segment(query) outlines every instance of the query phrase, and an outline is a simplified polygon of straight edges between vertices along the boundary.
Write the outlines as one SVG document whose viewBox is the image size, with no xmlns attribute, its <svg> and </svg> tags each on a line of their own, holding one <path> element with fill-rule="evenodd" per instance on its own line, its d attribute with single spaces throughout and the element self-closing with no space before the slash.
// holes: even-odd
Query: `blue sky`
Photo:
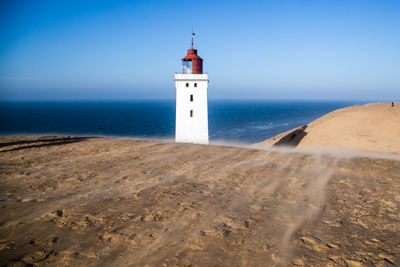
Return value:
<svg viewBox="0 0 400 267">
<path fill-rule="evenodd" d="M 210 74 L 209 97 L 227 99 L 336 99 L 363 100 L 400 100 L 400 1 L 336 0 L 214 1 L 144 1 L 60 0 L 54 1 L 0 0 L 0 99 L 146 99 L 175 98 L 173 74 L 180 71 L 180 60 L 185 54 L 190 45 L 190 33 L 193 26 L 196 33 L 195 45 L 204 61 L 204 71 Z"/>
</svg>

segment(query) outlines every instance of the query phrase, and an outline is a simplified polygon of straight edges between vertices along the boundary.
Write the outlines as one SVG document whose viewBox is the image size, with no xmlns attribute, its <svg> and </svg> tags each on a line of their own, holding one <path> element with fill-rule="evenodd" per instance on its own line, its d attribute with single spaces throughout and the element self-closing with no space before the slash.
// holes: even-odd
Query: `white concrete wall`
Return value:
<svg viewBox="0 0 400 267">
<path fill-rule="evenodd" d="M 176 142 L 182 142 L 202 144 L 209 144 L 208 131 L 208 113 L 207 98 L 208 78 L 208 74 L 175 74 L 176 98 L 176 114 L 175 137 Z M 190 117 L 190 110 L 193 110 L 193 117 Z M 190 95 L 193 95 L 193 102 L 190 101 Z M 189 83 L 189 87 L 186 87 L 186 83 Z M 197 87 L 193 87 L 195 83 L 197 83 Z"/>
</svg>

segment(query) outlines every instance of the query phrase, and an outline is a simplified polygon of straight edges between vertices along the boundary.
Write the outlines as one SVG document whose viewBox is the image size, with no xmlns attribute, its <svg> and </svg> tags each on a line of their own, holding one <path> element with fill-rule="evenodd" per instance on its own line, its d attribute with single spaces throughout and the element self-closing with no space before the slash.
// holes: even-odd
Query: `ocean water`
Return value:
<svg viewBox="0 0 400 267">
<path fill-rule="evenodd" d="M 175 123 L 175 103 L 172 99 L 162 101 L 69 101 L 47 102 L 0 102 L 0 135 L 69 135 L 130 137 L 152 139 L 173 139 Z M 317 118 L 336 109 L 357 104 L 364 104 L 364 102 L 348 101 L 265 101 L 250 101 L 210 100 L 209 104 L 209 133 L 211 142 L 217 142 L 222 141 L 249 144 L 262 141 L 277 134 L 308 123 Z"/>
</svg>

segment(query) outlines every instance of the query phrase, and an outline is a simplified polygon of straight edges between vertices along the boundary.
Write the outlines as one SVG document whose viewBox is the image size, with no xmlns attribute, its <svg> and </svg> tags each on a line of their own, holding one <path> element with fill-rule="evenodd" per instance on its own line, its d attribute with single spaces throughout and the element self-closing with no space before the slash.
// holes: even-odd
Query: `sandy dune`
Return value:
<svg viewBox="0 0 400 267">
<path fill-rule="evenodd" d="M 261 143 L 257 144 L 257 146 L 267 147 L 275 145 L 283 145 L 296 146 L 300 148 L 311 147 L 315 148 L 344 149 L 377 153 L 396 154 L 400 154 L 400 103 L 395 103 L 393 108 L 391 103 L 378 103 L 359 106 L 354 106 L 337 110 L 330 113 L 312 122 L 307 125 L 278 135 Z"/>
<path fill-rule="evenodd" d="M 47 137 L 8 137 L 0 139 L 1 168 L 0 181 L 0 265 L 20 266 L 33 265 L 110 266 L 230 266 L 285 266 L 289 265 L 344 266 L 385 266 L 400 265 L 400 160 L 359 158 L 342 158 L 329 155 L 276 152 L 242 148 L 179 144 L 166 142 L 103 138 Z"/>
</svg>

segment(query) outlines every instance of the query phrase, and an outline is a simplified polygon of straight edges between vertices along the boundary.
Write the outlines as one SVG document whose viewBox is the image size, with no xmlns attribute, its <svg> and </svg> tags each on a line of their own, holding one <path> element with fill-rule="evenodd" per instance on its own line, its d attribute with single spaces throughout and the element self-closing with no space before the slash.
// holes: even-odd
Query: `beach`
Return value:
<svg viewBox="0 0 400 267">
<path fill-rule="evenodd" d="M 189 266 L 263 265 L 276 266 L 346 266 L 388 266 L 400 264 L 400 159 L 379 154 L 373 157 L 366 154 L 332 153 L 328 151 L 301 152 L 283 148 L 251 148 L 227 146 L 182 144 L 172 142 L 111 138 L 69 137 L 56 136 L 40 137 L 0 137 L 1 168 L 0 185 L 1 214 L 0 219 L 0 263 L 6 266 L 46 265 Z"/>
<path fill-rule="evenodd" d="M 308 266 L 378 267 L 400 266 L 400 1 L 90 1 L 0 0 L 0 267 L 68 266 L 209 267 L 265 267 Z"/>
</svg>

